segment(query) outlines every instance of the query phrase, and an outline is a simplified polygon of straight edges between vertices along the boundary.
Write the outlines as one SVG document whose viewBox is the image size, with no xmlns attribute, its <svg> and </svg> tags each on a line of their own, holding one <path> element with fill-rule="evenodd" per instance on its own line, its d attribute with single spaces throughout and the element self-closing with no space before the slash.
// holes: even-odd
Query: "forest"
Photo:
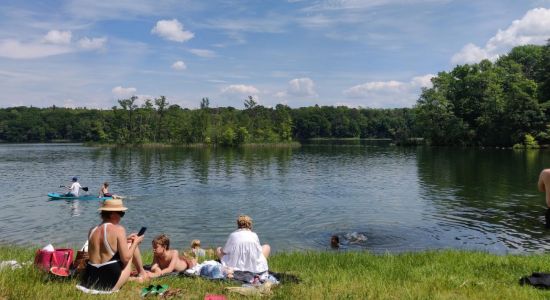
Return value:
<svg viewBox="0 0 550 300">
<path fill-rule="evenodd" d="M 230 146 L 252 143 L 286 143 L 314 138 L 386 138 L 401 144 L 420 138 L 430 145 L 497 146 L 509 147 L 516 144 L 533 143 L 550 144 L 550 41 L 544 46 L 529 45 L 516 47 L 494 61 L 484 60 L 476 64 L 457 65 L 453 70 L 440 72 L 432 80 L 433 87 L 423 89 L 415 106 L 411 108 L 379 109 L 373 108 L 351 108 L 343 106 L 317 106 L 294 108 L 280 104 L 273 107 L 263 107 L 251 96 L 243 100 L 244 108 L 224 107 L 211 107 L 209 98 L 200 99 L 200 109 L 190 109 L 171 104 L 165 96 L 147 100 L 141 105 L 137 105 L 137 96 L 118 100 L 118 105 L 108 109 L 69 108 L 53 107 L 42 108 L 32 107 L 12 107 L 0 109 L 0 142 L 52 142 L 63 141 L 126 145 L 156 143 L 180 145 L 193 144 L 208 144 Z"/>
</svg>

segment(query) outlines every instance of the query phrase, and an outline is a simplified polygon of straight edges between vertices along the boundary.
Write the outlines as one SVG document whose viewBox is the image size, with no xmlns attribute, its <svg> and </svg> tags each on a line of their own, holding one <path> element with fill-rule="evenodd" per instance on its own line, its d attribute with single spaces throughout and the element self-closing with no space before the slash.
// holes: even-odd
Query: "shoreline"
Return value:
<svg viewBox="0 0 550 300">
<path fill-rule="evenodd" d="M 439 250 L 410 253 L 376 255 L 366 251 L 358 252 L 346 251 L 342 252 L 316 251 L 276 253 L 268 258 L 270 269 L 275 272 L 285 272 L 298 276 L 302 281 L 297 284 L 283 284 L 273 289 L 271 297 L 282 299 L 470 299 L 544 299 L 550 297 L 550 291 L 541 290 L 526 286 L 520 286 L 518 281 L 520 277 L 529 275 L 533 272 L 549 272 L 550 268 L 547 262 L 550 258 L 550 254 L 508 255 L 498 255 L 476 251 L 450 250 Z M 41 299 L 95 299 L 99 296 L 83 294 L 75 289 L 76 279 L 60 281 L 56 280 L 47 280 L 30 265 L 16 270 L 4 269 L 0 271 L 0 298 L 15 299 L 36 298 L 39 294 Z M 217 281 L 183 277 L 166 277 L 152 280 L 151 284 L 167 284 L 172 288 L 182 289 L 186 298 L 203 299 L 205 294 L 223 294 L 230 299 L 248 299 L 243 296 L 228 292 L 224 287 L 240 285 L 231 282 Z M 12 246 L 0 246 L 0 260 L 14 259 L 20 262 L 32 261 L 35 249 Z M 112 299 L 131 299 L 138 298 L 140 289 L 151 283 L 130 282 L 123 287 L 121 291 L 108 297 Z M 152 260 L 151 251 L 142 247 L 145 264 Z"/>
</svg>

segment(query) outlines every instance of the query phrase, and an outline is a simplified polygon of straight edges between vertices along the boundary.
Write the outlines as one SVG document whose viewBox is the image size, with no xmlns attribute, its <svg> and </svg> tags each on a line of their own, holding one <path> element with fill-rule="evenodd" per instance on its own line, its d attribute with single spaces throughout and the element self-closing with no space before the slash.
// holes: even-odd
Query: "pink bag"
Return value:
<svg viewBox="0 0 550 300">
<path fill-rule="evenodd" d="M 73 262 L 74 250 L 69 248 L 60 248 L 53 251 L 47 251 L 42 249 L 38 249 L 35 254 L 34 265 L 41 270 L 49 272 L 52 267 L 63 268 L 70 268 Z"/>
</svg>

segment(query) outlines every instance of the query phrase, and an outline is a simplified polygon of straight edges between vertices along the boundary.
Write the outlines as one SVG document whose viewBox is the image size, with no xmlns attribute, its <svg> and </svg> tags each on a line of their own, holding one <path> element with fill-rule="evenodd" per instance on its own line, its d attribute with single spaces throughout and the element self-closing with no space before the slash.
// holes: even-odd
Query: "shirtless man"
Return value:
<svg viewBox="0 0 550 300">
<path fill-rule="evenodd" d="M 546 192 L 545 197 L 547 208 L 545 215 L 546 224 L 546 228 L 550 228 L 550 169 L 546 169 L 542 170 L 539 176 L 538 185 L 538 189 L 542 192 Z"/>
<path fill-rule="evenodd" d="M 182 257 L 180 258 L 177 250 L 169 250 L 170 240 L 165 234 L 161 234 L 152 241 L 153 252 L 154 256 L 151 270 L 147 272 L 148 278 L 154 278 L 172 272 L 180 272 L 192 267 L 196 264 L 196 260 L 189 259 Z"/>
</svg>

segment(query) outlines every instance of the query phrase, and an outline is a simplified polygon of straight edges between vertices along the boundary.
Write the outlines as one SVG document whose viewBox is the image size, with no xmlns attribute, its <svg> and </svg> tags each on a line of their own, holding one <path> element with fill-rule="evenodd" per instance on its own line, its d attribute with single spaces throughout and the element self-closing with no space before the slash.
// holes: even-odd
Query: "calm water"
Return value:
<svg viewBox="0 0 550 300">
<path fill-rule="evenodd" d="M 79 176 L 81 184 L 95 193 L 103 181 L 111 182 L 111 191 L 125 196 L 129 210 L 122 222 L 131 232 L 147 225 L 147 240 L 162 232 L 168 233 L 176 247 L 187 247 L 192 239 L 200 239 L 205 246 L 223 245 L 228 234 L 235 228 L 235 219 L 240 214 L 248 214 L 255 220 L 254 229 L 259 235 L 261 242 L 271 244 L 274 250 L 328 249 L 331 234 L 339 234 L 350 249 L 366 249 L 378 252 L 449 248 L 479 249 L 497 253 L 541 252 L 550 248 L 550 231 L 544 230 L 544 196 L 536 190 L 536 181 L 541 168 L 550 166 L 550 151 L 515 152 L 511 150 L 402 148 L 364 142 L 355 142 L 347 145 L 319 144 L 293 149 L 159 149 L 93 148 L 70 144 L 0 145 L 0 243 L 41 245 L 52 243 L 56 246 L 77 246 L 83 243 L 89 228 L 99 222 L 97 211 L 99 201 L 48 201 L 46 193 L 60 190 L 59 185 L 69 183 L 71 176 Z M 344 237 L 354 232 L 366 236 L 366 240 L 349 243 Z"/>
</svg>

